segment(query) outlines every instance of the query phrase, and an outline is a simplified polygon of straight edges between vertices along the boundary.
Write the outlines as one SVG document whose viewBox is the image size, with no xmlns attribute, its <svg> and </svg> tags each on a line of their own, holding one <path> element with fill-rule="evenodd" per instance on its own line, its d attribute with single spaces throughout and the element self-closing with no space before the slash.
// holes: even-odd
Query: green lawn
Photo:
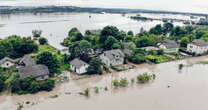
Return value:
<svg viewBox="0 0 208 110">
<path fill-rule="evenodd" d="M 160 63 L 162 63 L 167 62 L 172 60 L 172 58 L 165 55 L 147 55 L 146 58 L 150 61 L 157 64 Z"/>
</svg>

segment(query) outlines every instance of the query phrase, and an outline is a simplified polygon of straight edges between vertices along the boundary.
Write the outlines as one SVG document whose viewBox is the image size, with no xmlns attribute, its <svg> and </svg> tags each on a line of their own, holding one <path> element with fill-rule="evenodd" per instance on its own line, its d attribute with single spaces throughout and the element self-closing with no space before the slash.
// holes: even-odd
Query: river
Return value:
<svg viewBox="0 0 208 110">
<path fill-rule="evenodd" d="M 18 14 L 4 15 L 0 15 L 0 38 L 4 38 L 11 35 L 30 36 L 31 36 L 32 32 L 32 30 L 37 29 L 39 29 L 43 31 L 43 32 L 42 36 L 46 37 L 49 41 L 49 45 L 50 44 L 55 47 L 60 49 L 63 48 L 60 44 L 63 40 L 63 39 L 67 37 L 68 32 L 71 28 L 76 27 L 83 33 L 88 29 L 101 29 L 105 26 L 110 25 L 116 26 L 121 30 L 127 31 L 131 30 L 135 33 L 141 32 L 140 31 L 140 29 L 143 28 L 146 30 L 150 30 L 149 29 L 157 24 L 161 24 L 164 22 L 160 21 L 136 21 L 129 18 L 129 16 L 136 15 L 134 14 L 128 14 L 125 16 L 120 15 L 122 14 L 108 14 L 76 13 L 52 13 L 48 14 Z M 181 15 L 169 15 L 161 14 L 163 15 L 155 14 L 141 14 L 142 16 L 162 18 L 181 18 L 179 19 L 186 18 L 186 19 L 190 18 L 189 16 Z M 181 22 L 176 22 L 173 24 L 181 26 L 184 24 Z"/>
<path fill-rule="evenodd" d="M 25 104 L 23 110 L 58 110 L 56 109 L 65 110 L 84 110 L 82 109 L 91 110 L 132 110 L 137 110 L 141 109 L 146 110 L 207 110 L 208 108 L 207 101 L 208 103 L 208 75 L 207 73 L 208 69 L 208 65 L 195 64 L 196 62 L 201 61 L 208 60 L 207 55 L 202 57 L 190 58 L 183 60 L 176 61 L 154 65 L 146 64 L 139 65 L 134 69 L 129 70 L 117 73 L 108 74 L 79 80 L 71 80 L 58 86 L 51 92 L 41 92 L 34 95 L 26 95 L 20 96 L 12 95 L 4 95 L 0 97 L 0 110 L 15 110 L 18 102 L 20 103 L 29 101 L 33 104 Z M 113 79 L 127 78 L 129 80 L 144 72 L 155 73 L 156 75 L 156 79 L 150 83 L 144 84 L 136 84 L 138 83 L 130 84 L 128 87 L 115 89 L 113 88 L 111 83 Z M 90 88 L 90 95 L 89 99 L 84 96 L 79 95 L 79 92 L 85 90 L 83 89 Z M 178 69 L 178 65 L 182 63 L 190 66 L 186 66 L 181 70 Z M 94 87 L 102 88 L 98 94 L 94 94 Z M 58 98 L 50 98 L 50 96 L 58 94 Z M 109 91 L 105 91 L 103 88 L 107 86 Z"/>
</svg>

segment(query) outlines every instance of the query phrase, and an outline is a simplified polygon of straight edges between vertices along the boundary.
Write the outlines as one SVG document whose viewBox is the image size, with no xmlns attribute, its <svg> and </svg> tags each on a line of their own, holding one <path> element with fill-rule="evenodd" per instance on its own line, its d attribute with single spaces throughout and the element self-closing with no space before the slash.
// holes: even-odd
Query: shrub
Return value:
<svg viewBox="0 0 208 110">
<path fill-rule="evenodd" d="M 41 37 L 40 39 L 39 37 L 39 43 L 42 45 L 49 43 L 48 42 L 46 38 Z"/>
<path fill-rule="evenodd" d="M 97 87 L 93 88 L 95 89 L 95 93 L 99 93 L 99 88 Z"/>
<path fill-rule="evenodd" d="M 86 88 L 84 91 L 84 95 L 88 97 L 89 95 L 89 88 Z"/>
<path fill-rule="evenodd" d="M 182 69 L 184 65 L 183 64 L 179 64 L 179 70 L 181 70 Z"/>
<path fill-rule="evenodd" d="M 106 91 L 108 91 L 108 87 L 107 86 L 103 89 Z"/>
<path fill-rule="evenodd" d="M 113 86 L 117 88 L 118 87 L 120 86 L 120 82 L 117 80 L 113 80 Z"/>
<path fill-rule="evenodd" d="M 146 83 L 150 81 L 151 80 L 156 78 L 156 75 L 155 74 L 149 75 L 146 73 L 144 73 L 137 76 L 137 81 L 140 83 Z"/>
<path fill-rule="evenodd" d="M 125 87 L 129 84 L 128 80 L 126 78 L 122 78 L 120 81 L 120 86 Z"/>
<path fill-rule="evenodd" d="M 45 81 L 40 83 L 40 90 L 50 91 L 54 88 L 55 84 L 55 80 L 53 79 L 49 79 Z"/>
</svg>

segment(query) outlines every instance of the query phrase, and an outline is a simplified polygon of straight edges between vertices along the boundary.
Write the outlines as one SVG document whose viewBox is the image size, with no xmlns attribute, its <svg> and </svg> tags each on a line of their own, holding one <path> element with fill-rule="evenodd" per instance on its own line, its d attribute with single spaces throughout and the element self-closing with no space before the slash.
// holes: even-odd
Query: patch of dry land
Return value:
<svg viewBox="0 0 208 110">
<path fill-rule="evenodd" d="M 191 58 L 183 60 L 164 63 L 155 65 L 151 65 L 147 64 L 138 65 L 133 69 L 125 71 L 108 74 L 86 78 L 78 80 L 71 80 L 62 84 L 58 85 L 52 92 L 41 92 L 34 95 L 25 95 L 19 96 L 13 95 L 4 95 L 0 97 L 0 110 L 16 110 L 18 106 L 23 105 L 23 110 L 58 110 L 56 109 L 65 110 L 141 110 L 204 110 L 208 110 L 208 94 L 208 65 L 200 64 L 194 64 L 200 61 L 208 60 L 207 56 L 202 56 L 204 57 Z M 147 83 L 143 84 L 137 84 L 136 78 L 139 74 L 146 73 L 144 72 L 156 74 L 156 79 Z M 126 78 L 129 82 L 129 86 L 125 87 L 114 88 L 112 84 L 112 80 L 116 79 L 120 80 L 122 78 Z M 80 92 L 82 92 L 87 88 L 89 88 L 89 96 L 80 95 Z M 185 66 L 179 71 L 178 64 L 191 65 L 193 66 Z M 132 81 L 133 78 L 136 81 Z"/>
</svg>

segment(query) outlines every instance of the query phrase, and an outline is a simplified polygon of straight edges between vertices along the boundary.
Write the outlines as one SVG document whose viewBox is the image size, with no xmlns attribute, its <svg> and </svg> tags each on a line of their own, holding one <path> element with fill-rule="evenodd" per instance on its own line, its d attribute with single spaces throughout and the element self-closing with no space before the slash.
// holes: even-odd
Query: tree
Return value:
<svg viewBox="0 0 208 110">
<path fill-rule="evenodd" d="M 133 31 L 129 31 L 128 30 L 127 35 L 134 36 L 134 35 Z"/>
<path fill-rule="evenodd" d="M 90 65 L 87 69 L 87 73 L 90 74 L 102 74 L 101 64 L 102 64 L 100 59 L 98 58 L 94 58 L 90 61 Z"/>
<path fill-rule="evenodd" d="M 105 42 L 104 43 L 104 47 L 107 51 L 108 50 L 112 49 L 113 44 L 118 42 L 113 36 L 109 36 Z"/>
<path fill-rule="evenodd" d="M 114 43 L 111 48 L 114 49 L 121 49 L 121 45 L 118 43 Z"/>
<path fill-rule="evenodd" d="M 115 37 L 115 39 L 118 35 L 119 33 L 119 29 L 118 31 L 117 27 L 113 26 L 106 26 L 106 28 L 105 26 L 101 32 L 100 38 L 99 41 L 101 43 L 105 42 L 109 36 Z"/>
<path fill-rule="evenodd" d="M 37 64 L 41 64 L 45 65 L 49 68 L 50 76 L 53 76 L 55 72 L 56 74 L 58 71 L 58 69 L 60 66 L 59 62 L 56 56 L 49 52 L 43 52 L 39 54 L 38 53 L 37 60 Z"/>
<path fill-rule="evenodd" d="M 181 44 L 180 42 L 181 47 L 185 47 L 186 48 L 188 43 L 190 42 L 189 38 L 187 37 L 183 37 L 181 40 Z"/>
<path fill-rule="evenodd" d="M 55 84 L 55 80 L 50 78 L 49 79 L 41 83 L 40 84 L 40 88 L 41 90 L 50 91 L 54 88 Z"/>
<path fill-rule="evenodd" d="M 0 74 L 0 92 L 2 92 L 5 87 L 5 82 L 4 84 L 5 79 L 3 75 Z"/>
<path fill-rule="evenodd" d="M 32 30 L 32 33 L 33 37 L 37 37 L 36 38 L 41 36 L 42 32 L 42 30 Z"/>
<path fill-rule="evenodd" d="M 150 34 L 161 35 L 163 31 L 163 29 L 161 25 L 159 24 L 154 27 L 150 29 Z"/>
<path fill-rule="evenodd" d="M 8 56 L 14 58 L 18 58 L 30 53 L 35 52 L 38 50 L 38 47 L 33 40 L 32 41 L 30 37 L 26 38 L 24 37 L 22 38 L 18 36 L 11 36 L 6 39 L 0 41 L 0 47 L 1 53 L 0 51 L 0 56 L 1 58 L 3 53 L 3 56 Z"/>
<path fill-rule="evenodd" d="M 174 28 L 173 28 L 171 32 L 171 36 L 176 36 L 177 37 L 176 40 L 179 39 L 187 34 L 186 30 L 183 28 L 178 26 Z"/>
<path fill-rule="evenodd" d="M 39 43 L 42 45 L 48 44 L 46 43 L 48 42 L 46 38 L 40 37 L 39 39 Z"/>
<path fill-rule="evenodd" d="M 77 28 L 73 28 L 69 31 L 68 35 L 69 37 L 74 36 L 78 33 L 80 33 L 80 32 Z"/>
<path fill-rule="evenodd" d="M 164 23 L 163 26 L 163 35 L 167 35 L 170 31 L 171 33 L 172 28 L 173 30 L 174 25 L 172 23 L 166 22 L 168 23 Z"/>
</svg>

